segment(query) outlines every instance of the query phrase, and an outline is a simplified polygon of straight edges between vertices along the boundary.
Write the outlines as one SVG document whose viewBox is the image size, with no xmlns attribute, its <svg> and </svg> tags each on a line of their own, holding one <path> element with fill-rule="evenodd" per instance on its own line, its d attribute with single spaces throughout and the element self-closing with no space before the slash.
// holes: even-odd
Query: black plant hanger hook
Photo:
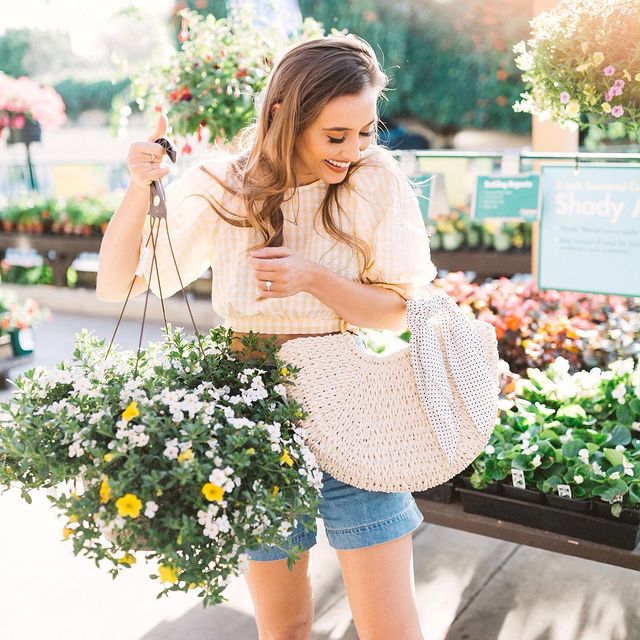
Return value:
<svg viewBox="0 0 640 640">
<path fill-rule="evenodd" d="M 151 283 L 155 267 L 165 330 L 169 331 L 165 307 L 157 264 L 156 253 L 156 245 L 162 220 L 165 222 L 165 229 L 169 246 L 182 292 L 198 342 L 205 369 L 207 369 L 206 359 L 200 333 L 197 328 L 180 274 L 171 242 L 167 220 L 167 210 L 165 190 L 161 179 L 151 181 L 150 188 L 150 200 L 148 214 L 151 219 L 151 230 L 135 273 L 132 279 L 129 289 L 106 354 L 105 359 L 108 357 L 127 305 L 136 277 L 142 274 L 142 267 L 149 242 L 152 242 L 152 261 L 149 279 Z M 150 289 L 150 285 L 146 291 L 142 320 L 138 345 L 134 377 L 136 377 L 137 373 Z M 167 138 L 158 138 L 154 142 L 161 145 L 172 162 L 175 163 L 177 159 L 177 152 L 175 147 Z"/>
</svg>

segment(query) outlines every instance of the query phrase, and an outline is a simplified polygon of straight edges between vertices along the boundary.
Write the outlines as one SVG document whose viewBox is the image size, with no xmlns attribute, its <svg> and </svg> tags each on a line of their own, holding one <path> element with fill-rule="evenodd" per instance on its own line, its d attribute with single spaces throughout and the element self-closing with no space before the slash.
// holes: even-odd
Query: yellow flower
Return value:
<svg viewBox="0 0 640 640">
<path fill-rule="evenodd" d="M 136 558 L 131 554 L 127 553 L 122 557 L 117 559 L 117 563 L 120 564 L 124 564 L 130 566 L 131 566 L 136 563 Z"/>
<path fill-rule="evenodd" d="M 292 466 L 293 464 L 293 460 L 285 450 L 279 460 L 281 463 L 283 462 L 287 464 L 288 466 Z"/>
<path fill-rule="evenodd" d="M 577 116 L 580 112 L 580 106 L 578 102 L 576 101 L 570 101 L 567 105 L 566 107 L 566 111 L 568 115 L 573 117 Z"/>
<path fill-rule="evenodd" d="M 121 418 L 127 422 L 131 420 L 131 419 L 140 415 L 140 413 L 137 407 L 137 401 L 134 400 L 128 405 L 122 413 Z"/>
<path fill-rule="evenodd" d="M 224 491 L 223 487 L 216 485 L 212 483 L 208 482 L 203 485 L 201 491 L 207 500 L 221 502 L 223 497 Z"/>
<path fill-rule="evenodd" d="M 255 453 L 255 449 L 252 447 L 251 447 L 246 450 L 246 451 L 248 455 L 254 455 Z"/>
<path fill-rule="evenodd" d="M 277 495 L 279 491 L 279 487 L 278 485 L 274 485 L 272 492 L 272 496 L 273 496 Z"/>
<path fill-rule="evenodd" d="M 177 458 L 178 462 L 183 462 L 189 460 L 193 458 L 193 451 L 190 449 L 186 449 L 186 450 L 180 453 Z"/>
<path fill-rule="evenodd" d="M 142 504 L 141 500 L 133 494 L 128 493 L 116 500 L 116 505 L 119 515 L 123 517 L 128 516 L 132 518 L 136 518 L 139 516 Z"/>
<path fill-rule="evenodd" d="M 103 477 L 100 487 L 99 493 L 100 497 L 100 501 L 102 504 L 106 503 L 110 500 L 112 496 L 112 492 L 106 476 Z"/>
<path fill-rule="evenodd" d="M 107 463 L 111 461 L 114 457 L 114 454 L 110 452 L 109 452 L 103 455 L 103 461 L 107 462 Z"/>
<path fill-rule="evenodd" d="M 623 76 L 627 81 L 631 81 L 631 76 L 627 69 L 624 69 L 623 72 Z"/>
<path fill-rule="evenodd" d="M 70 515 L 69 517 L 69 521 L 72 523 L 76 523 L 79 522 L 79 519 L 77 515 Z"/>
<path fill-rule="evenodd" d="M 164 583 L 166 582 L 173 583 L 177 583 L 178 579 L 175 568 L 172 566 L 167 566 L 160 564 L 159 567 L 159 577 L 160 581 Z"/>
<path fill-rule="evenodd" d="M 576 72 L 583 72 L 587 70 L 591 67 L 591 62 L 587 62 L 587 63 L 582 64 L 577 67 L 576 68 Z"/>
<path fill-rule="evenodd" d="M 282 367 L 280 370 L 280 374 L 283 376 L 285 376 L 289 375 L 289 371 L 287 367 Z"/>
<path fill-rule="evenodd" d="M 604 61 L 605 57 L 603 53 L 599 51 L 598 51 L 593 54 L 593 61 L 594 65 L 599 66 Z"/>
<path fill-rule="evenodd" d="M 637 73 L 635 76 L 635 81 L 636 81 L 640 82 L 640 73 Z"/>
<path fill-rule="evenodd" d="M 610 113 L 611 111 L 611 106 L 608 102 L 604 102 L 601 106 L 602 106 L 602 110 L 606 113 Z"/>
<path fill-rule="evenodd" d="M 75 530 L 65 526 L 63 529 L 63 539 L 66 540 L 72 535 L 75 533 Z"/>
<path fill-rule="evenodd" d="M 156 496 L 158 496 L 159 497 L 163 495 L 163 491 L 161 489 L 157 489 L 156 492 Z"/>
</svg>

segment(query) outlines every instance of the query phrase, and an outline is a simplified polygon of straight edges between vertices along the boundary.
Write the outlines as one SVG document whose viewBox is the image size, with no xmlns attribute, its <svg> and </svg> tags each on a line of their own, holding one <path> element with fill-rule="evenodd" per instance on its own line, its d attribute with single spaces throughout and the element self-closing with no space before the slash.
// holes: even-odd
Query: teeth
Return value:
<svg viewBox="0 0 640 640">
<path fill-rule="evenodd" d="M 347 163 L 339 163 L 339 162 L 328 159 L 327 160 L 327 161 L 335 166 L 340 168 L 344 168 L 348 167 L 350 163 L 346 162 Z"/>
</svg>

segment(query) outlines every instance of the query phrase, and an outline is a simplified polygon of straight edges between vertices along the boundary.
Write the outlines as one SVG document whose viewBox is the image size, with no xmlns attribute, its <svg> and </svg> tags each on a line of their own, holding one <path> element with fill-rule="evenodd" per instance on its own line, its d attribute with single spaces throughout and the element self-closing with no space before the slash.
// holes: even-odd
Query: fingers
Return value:
<svg viewBox="0 0 640 640">
<path fill-rule="evenodd" d="M 148 139 L 148 140 L 152 142 L 157 139 L 165 136 L 168 129 L 168 119 L 166 115 L 161 111 L 158 115 L 155 128 L 153 132 Z M 157 156 L 157 152 L 155 152 Z"/>
</svg>

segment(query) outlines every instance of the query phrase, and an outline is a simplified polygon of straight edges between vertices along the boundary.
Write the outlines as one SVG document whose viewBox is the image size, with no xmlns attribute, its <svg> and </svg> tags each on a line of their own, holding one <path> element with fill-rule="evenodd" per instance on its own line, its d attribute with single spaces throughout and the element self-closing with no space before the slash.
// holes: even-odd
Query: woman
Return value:
<svg viewBox="0 0 640 640">
<path fill-rule="evenodd" d="M 234 343 L 240 348 L 240 337 L 252 329 L 261 339 L 276 336 L 279 343 L 296 337 L 334 333 L 350 326 L 402 331 L 406 326 L 406 303 L 415 287 L 431 282 L 437 273 L 430 259 L 428 239 L 413 189 L 389 150 L 376 145 L 377 103 L 388 83 L 371 47 L 356 36 L 329 36 L 290 47 L 277 62 L 257 104 L 258 120 L 242 133 L 239 152 L 218 149 L 166 187 L 167 223 L 171 246 L 162 227 L 156 243 L 157 268 L 151 276 L 151 252 L 143 252 L 150 239 L 149 184 L 169 171 L 160 165 L 164 148 L 152 141 L 166 134 L 166 118 L 161 116 L 150 141 L 132 144 L 128 159 L 132 181 L 107 230 L 101 248 L 96 295 L 102 300 L 123 301 L 133 280 L 132 296 L 150 289 L 164 299 L 212 267 L 212 302 L 215 310 L 234 331 Z M 422 638 L 415 603 L 411 534 L 423 520 L 411 493 L 370 492 L 347 485 L 324 473 L 320 507 L 330 545 L 336 550 L 355 623 L 360 639 L 413 640 Z M 309 550 L 316 542 L 315 534 L 298 523 L 288 540 L 306 549 L 289 572 L 285 554 L 275 546 L 249 550 L 249 567 L 245 575 L 254 604 L 260 639 L 309 639 L 314 614 L 308 570 Z"/>
</svg>

